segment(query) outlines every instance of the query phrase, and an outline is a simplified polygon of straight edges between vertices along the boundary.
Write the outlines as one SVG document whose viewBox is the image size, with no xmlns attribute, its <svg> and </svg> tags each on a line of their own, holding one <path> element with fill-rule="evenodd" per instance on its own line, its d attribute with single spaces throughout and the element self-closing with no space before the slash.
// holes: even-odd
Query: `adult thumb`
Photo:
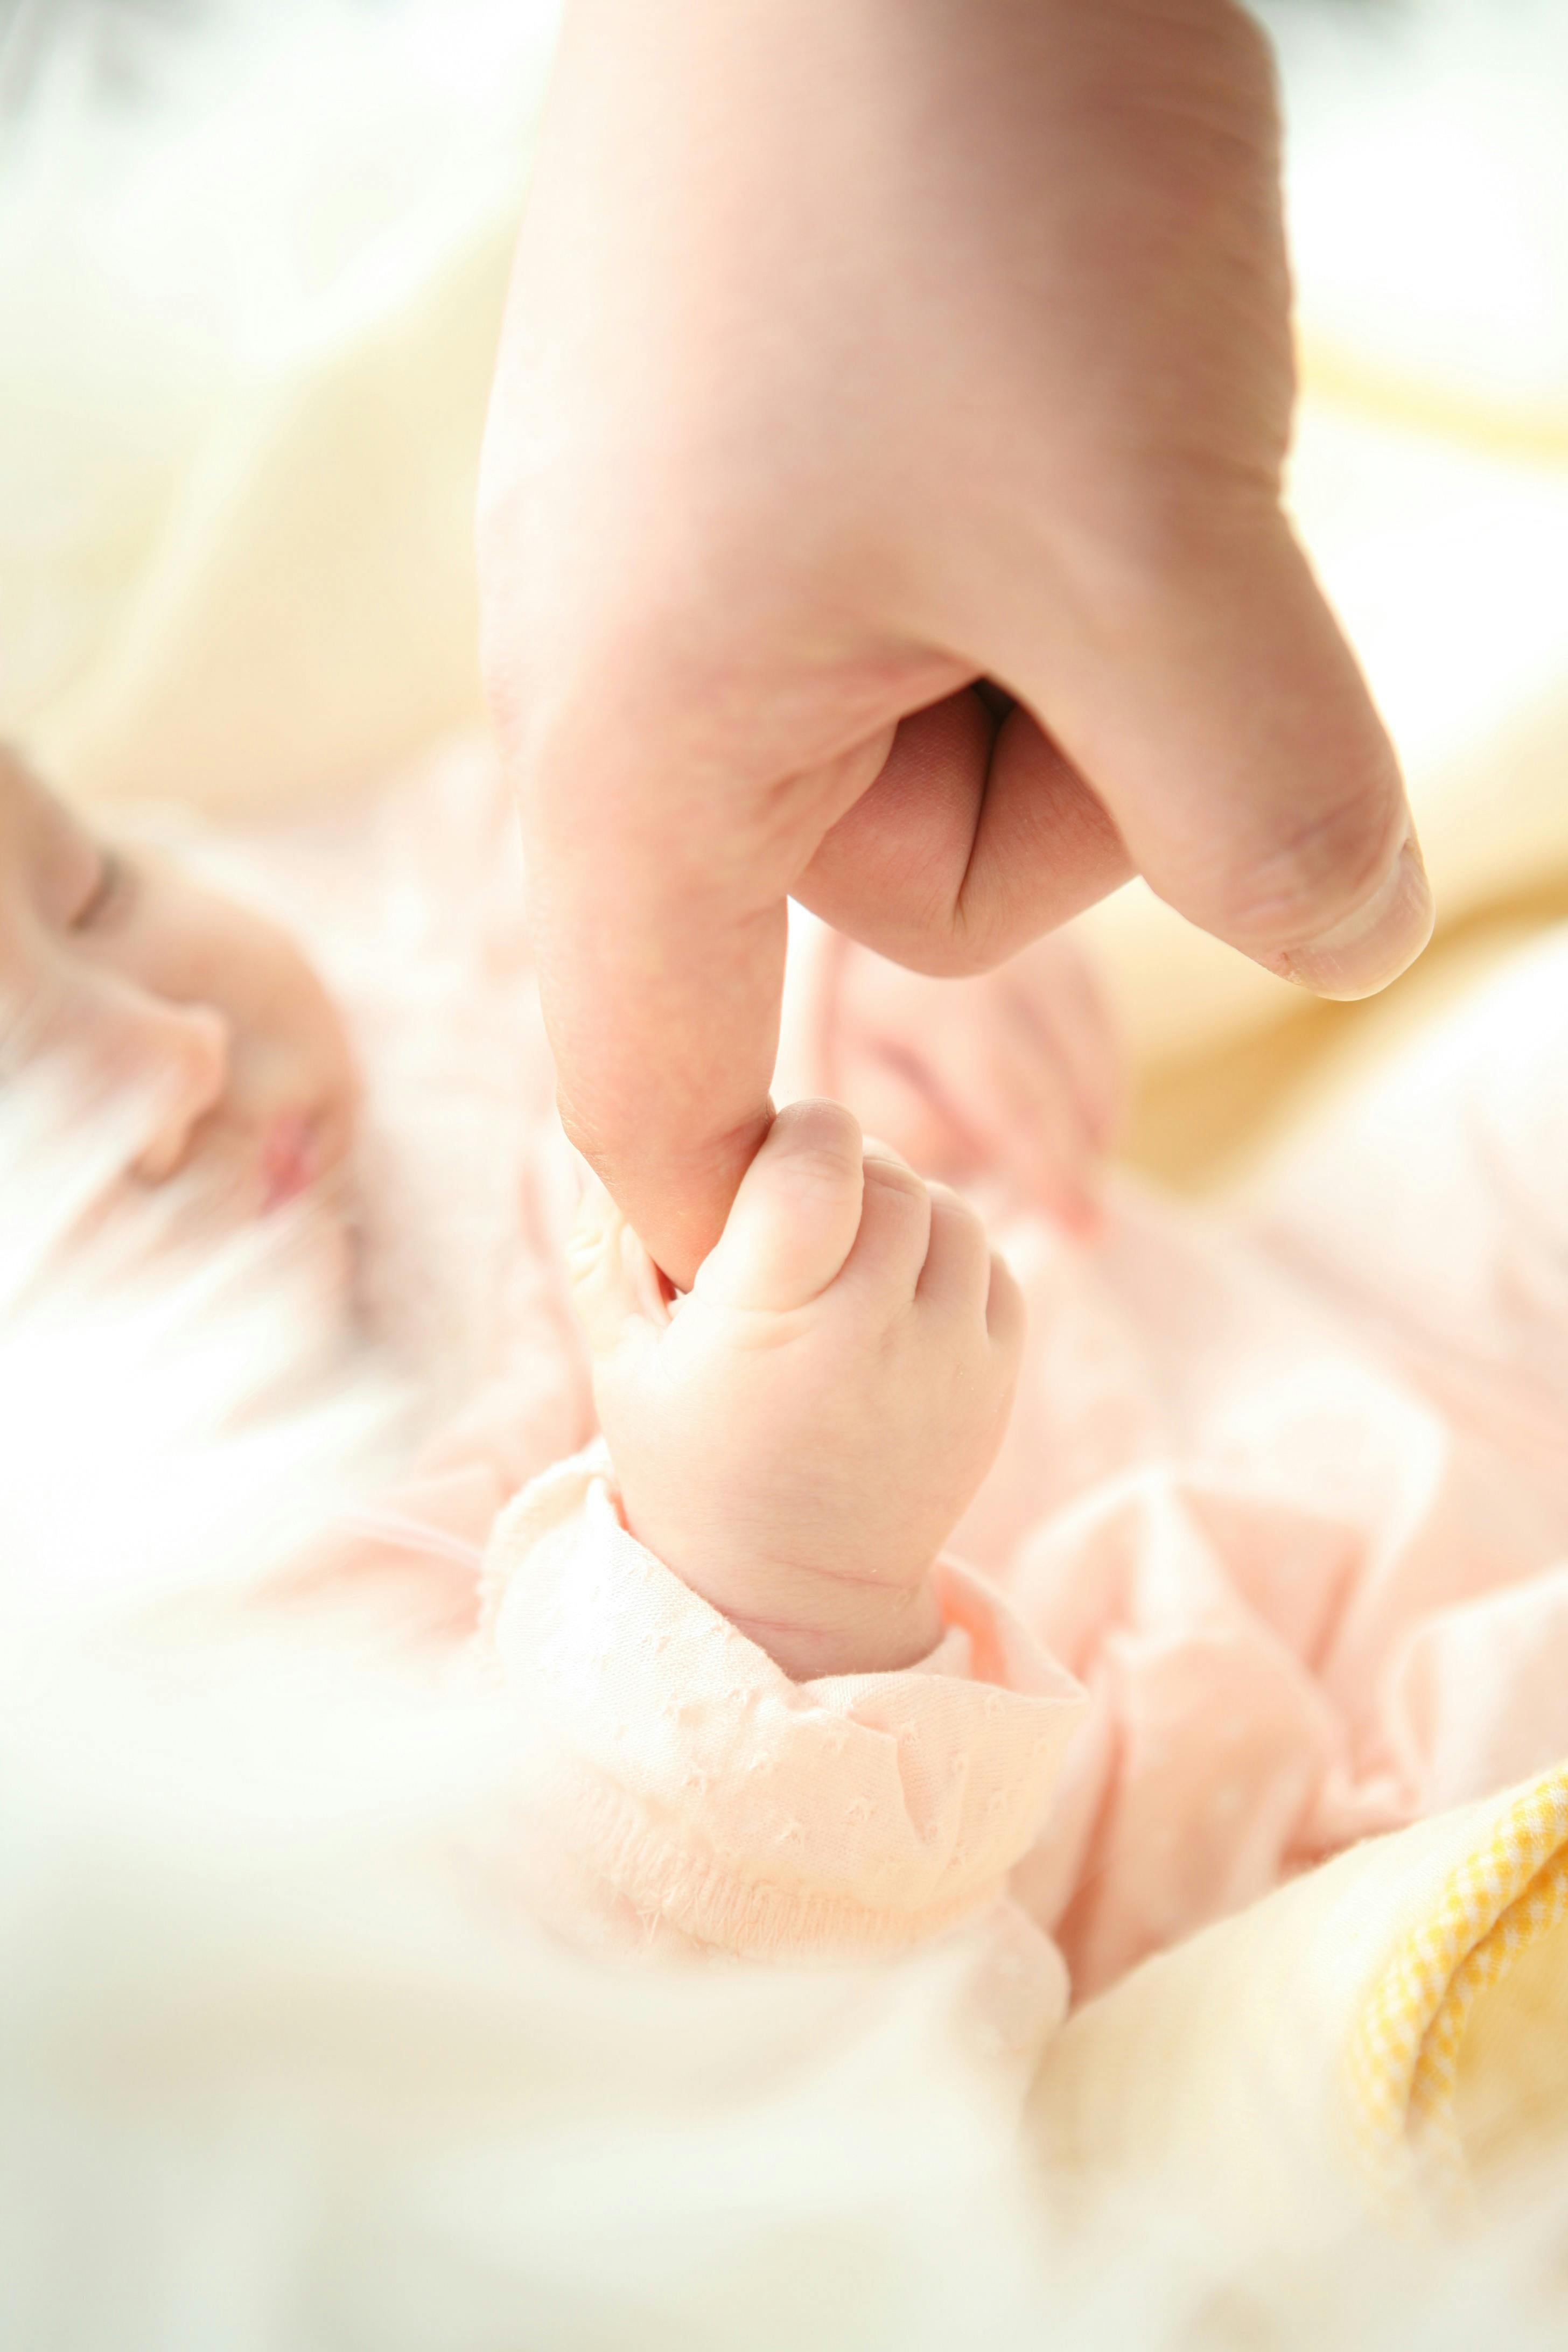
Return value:
<svg viewBox="0 0 1568 2352">
<path fill-rule="evenodd" d="M 1433 905 L 1397 760 L 1353 656 L 1283 514 L 1272 506 L 1238 522 L 1235 517 L 1184 543 L 1180 558 L 1102 573 L 1074 602 L 1065 644 L 1059 601 L 1032 649 L 1018 646 L 1016 689 L 1110 809 L 1133 862 L 1155 892 L 1190 919 L 1275 972 L 1328 998 L 1356 999 L 1379 991 L 1415 961 L 1432 934 Z"/>
</svg>

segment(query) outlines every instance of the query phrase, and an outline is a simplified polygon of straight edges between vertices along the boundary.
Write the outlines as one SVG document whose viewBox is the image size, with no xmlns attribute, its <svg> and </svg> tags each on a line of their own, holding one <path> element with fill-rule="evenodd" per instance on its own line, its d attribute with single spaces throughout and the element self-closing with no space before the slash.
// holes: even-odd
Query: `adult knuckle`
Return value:
<svg viewBox="0 0 1568 2352">
<path fill-rule="evenodd" d="M 953 907 L 919 933 L 900 945 L 895 960 L 909 969 L 929 977 L 945 979 L 973 978 L 991 971 L 1006 959 L 1006 943 L 981 926 L 965 918 L 962 908 Z"/>
</svg>

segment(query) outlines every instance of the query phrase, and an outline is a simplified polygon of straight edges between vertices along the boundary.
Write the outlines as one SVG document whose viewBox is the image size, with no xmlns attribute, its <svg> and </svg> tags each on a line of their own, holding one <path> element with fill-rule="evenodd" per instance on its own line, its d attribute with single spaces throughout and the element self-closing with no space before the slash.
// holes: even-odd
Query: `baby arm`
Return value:
<svg viewBox="0 0 1568 2352">
<path fill-rule="evenodd" d="M 862 1142 L 847 1114 L 816 1103 L 781 1115 L 742 1184 L 722 1239 L 680 1302 L 668 1302 L 646 1255 L 605 1197 L 590 1202 L 577 1237 L 575 1271 L 607 1445 L 539 1481 L 502 1518 L 489 1550 L 488 1622 L 514 1727 L 520 1769 L 519 1844 L 531 1900 L 574 1937 L 781 1958 L 898 1949 L 976 1916 L 1005 1917 L 1035 1960 L 1025 1973 L 1058 1999 L 1061 1969 L 1041 1937 L 1003 1901 L 1009 1872 L 1037 1838 L 1083 1693 L 1037 1648 L 1003 1601 L 940 1551 L 991 1459 L 1005 1419 L 1021 1335 L 1022 1302 L 968 1209 Z"/>
</svg>

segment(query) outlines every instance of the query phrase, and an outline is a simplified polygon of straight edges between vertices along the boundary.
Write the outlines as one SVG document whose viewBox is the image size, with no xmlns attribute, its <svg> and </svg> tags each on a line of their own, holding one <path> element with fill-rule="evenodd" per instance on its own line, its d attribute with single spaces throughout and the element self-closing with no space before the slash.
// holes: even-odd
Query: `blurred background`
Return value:
<svg viewBox="0 0 1568 2352">
<path fill-rule="evenodd" d="M 553 31 L 551 0 L 0 0 L 0 724 L 83 802 L 174 802 L 225 820 L 340 802 L 379 782 L 437 740 L 480 724 L 470 519 L 489 366 Z M 1130 1156 L 1180 1188 L 1200 1192 L 1239 1174 L 1331 1083 L 1568 901 L 1568 15 L 1557 0 L 1269 0 L 1285 90 L 1304 390 L 1291 497 L 1403 754 L 1441 911 L 1437 947 L 1391 996 L 1365 1008 L 1316 1006 L 1184 928 L 1136 887 L 1089 919 L 1111 968 L 1136 1071 Z"/>
<path fill-rule="evenodd" d="M 0 1270 L 0 2340 L 106 2352 L 658 2347 L 1037 2345 L 1042 2310 L 1079 2296 L 1097 2345 L 1256 2341 L 1241 2300 L 1217 2317 L 1180 2220 L 1116 2207 L 1110 2246 L 1072 2232 L 1040 2294 L 1038 2236 L 1007 2110 L 929 2054 L 963 2006 L 941 1963 L 869 1990 L 859 1977 L 601 1979 L 541 1948 L 464 1874 L 494 1829 L 495 1755 L 458 1708 L 409 1729 L 395 1692 L 245 1639 L 243 1677 L 156 1629 L 117 1677 L 93 1641 L 50 1660 L 37 1620 L 110 1587 L 181 1591 L 218 1560 L 245 1574 L 279 1537 L 363 1496 L 406 1400 L 349 1380 L 327 1345 L 291 1417 L 270 1434 L 256 1402 L 274 1369 L 300 1379 L 311 1268 L 258 1254 L 226 1289 L 202 1266 L 174 1303 L 7 1318 Z M 515 1250 L 522 1026 L 500 982 L 477 1004 L 474 974 L 514 912 L 516 877 L 455 789 L 399 864 L 357 812 L 442 747 L 480 735 L 471 510 L 492 355 L 555 25 L 554 0 L 0 0 L 0 728 L 84 806 L 169 810 L 248 859 L 260 828 L 344 817 L 328 886 L 273 868 L 354 984 L 420 966 L 378 1042 L 407 1114 L 369 1139 L 405 1255 L 381 1244 L 409 1360 L 464 1390 L 506 1304 L 493 1269 Z M 1189 1195 L 1237 1187 L 1342 1083 L 1568 904 L 1568 8 L 1563 0 L 1268 0 L 1285 90 L 1303 390 L 1291 499 L 1404 756 L 1441 915 L 1434 949 L 1382 1000 L 1321 1006 L 1187 929 L 1137 886 L 1086 918 L 1113 985 L 1133 1065 L 1128 1156 Z M 1404 2344 L 1429 2253 L 1413 2239 L 1379 2272 L 1328 2261 L 1287 2282 L 1302 2347 Z M 1502 2239 L 1462 2295 L 1443 2279 L 1440 2341 L 1489 2342 L 1519 2250 Z M 402 928 L 407 877 L 452 908 L 450 934 Z M 495 868 L 493 908 L 445 886 Z M 1162 2279 L 1194 2331 L 1151 2319 Z M 25 1225 L 10 1189 L 0 1259 Z"/>
</svg>

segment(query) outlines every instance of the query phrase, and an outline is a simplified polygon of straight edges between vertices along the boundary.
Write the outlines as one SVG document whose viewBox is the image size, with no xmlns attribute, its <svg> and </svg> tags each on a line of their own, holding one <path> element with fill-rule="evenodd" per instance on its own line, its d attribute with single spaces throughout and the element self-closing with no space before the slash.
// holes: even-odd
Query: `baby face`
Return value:
<svg viewBox="0 0 1568 2352">
<path fill-rule="evenodd" d="M 147 1106 L 132 1160 L 132 1174 L 154 1185 L 184 1170 L 198 1171 L 226 1208 L 243 1215 L 261 1215 L 336 1171 L 352 1144 L 356 1085 L 345 1037 L 330 999 L 297 948 L 268 920 L 212 891 L 163 854 L 105 847 L 5 749 L 0 749 L 0 1076 L 37 1055 L 59 1055 L 100 1104 L 129 1096 Z"/>
<path fill-rule="evenodd" d="M 632 1533 L 795 1675 L 899 1667 L 929 1654 L 941 1632 L 929 1572 L 994 1459 L 1005 1430 L 1021 1351 L 1024 1309 L 1018 1288 L 968 1205 L 863 1139 L 848 1112 L 823 1101 L 795 1105 L 779 1116 L 742 1184 L 724 1232 L 685 1298 L 668 1305 L 650 1261 L 601 1187 L 586 1201 L 572 1253 L 577 1297 L 595 1356 L 595 1392 Z"/>
</svg>

